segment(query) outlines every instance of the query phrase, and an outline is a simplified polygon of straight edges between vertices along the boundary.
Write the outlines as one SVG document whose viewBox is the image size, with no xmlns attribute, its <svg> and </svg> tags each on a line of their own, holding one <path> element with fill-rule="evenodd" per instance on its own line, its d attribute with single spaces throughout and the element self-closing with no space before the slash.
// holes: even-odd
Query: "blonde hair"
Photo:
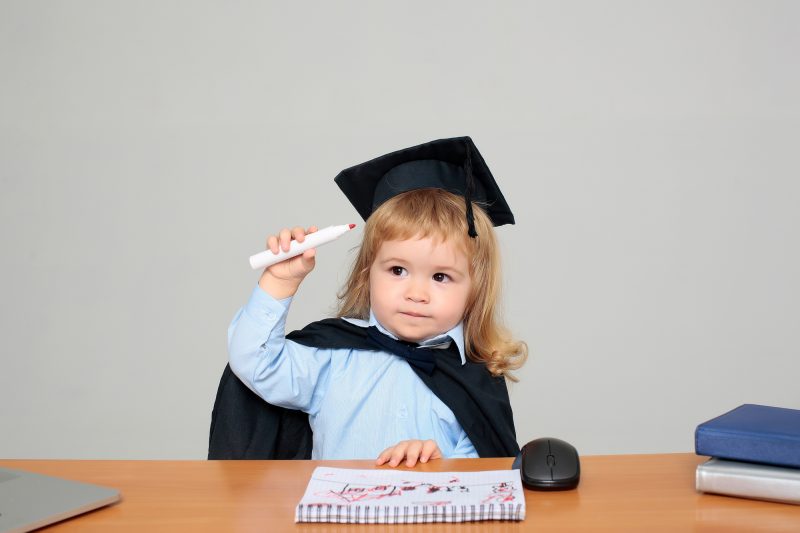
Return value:
<svg viewBox="0 0 800 533">
<path fill-rule="evenodd" d="M 339 306 L 336 316 L 368 319 L 370 309 L 369 272 L 383 241 L 404 240 L 415 238 L 432 238 L 457 244 L 465 254 L 470 264 L 471 292 L 467 301 L 464 319 L 465 349 L 470 360 L 485 363 L 489 371 L 496 376 L 503 375 L 514 382 L 518 380 L 508 372 L 520 368 L 527 358 L 527 344 L 512 339 L 509 331 L 502 325 L 496 309 L 501 293 L 500 258 L 496 236 L 490 219 L 477 204 L 473 203 L 474 222 L 478 237 L 470 238 L 467 233 L 466 208 L 464 198 L 440 189 L 428 188 L 409 191 L 392 197 L 375 210 L 367 220 L 361 245 L 348 279 L 339 295 Z"/>
</svg>

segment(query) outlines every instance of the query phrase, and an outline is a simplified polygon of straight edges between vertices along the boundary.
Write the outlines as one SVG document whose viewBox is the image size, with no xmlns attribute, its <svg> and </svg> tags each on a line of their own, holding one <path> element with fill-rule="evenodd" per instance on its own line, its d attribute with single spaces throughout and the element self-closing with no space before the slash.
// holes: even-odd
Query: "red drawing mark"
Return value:
<svg viewBox="0 0 800 533">
<path fill-rule="evenodd" d="M 506 482 L 504 482 L 492 487 L 493 494 L 486 497 L 481 503 L 501 502 L 501 503 L 514 501 L 515 499 L 513 492 L 513 484 Z"/>
<path fill-rule="evenodd" d="M 351 485 L 349 484 L 339 491 L 329 491 L 325 496 L 331 496 L 349 503 L 372 500 L 378 500 L 390 497 L 398 496 L 402 494 L 395 485 L 385 485 L 367 486 Z"/>
</svg>

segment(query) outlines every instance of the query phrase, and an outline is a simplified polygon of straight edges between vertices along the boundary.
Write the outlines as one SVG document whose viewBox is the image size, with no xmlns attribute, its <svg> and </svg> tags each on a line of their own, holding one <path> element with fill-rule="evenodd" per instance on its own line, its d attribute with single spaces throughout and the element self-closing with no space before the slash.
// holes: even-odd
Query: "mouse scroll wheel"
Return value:
<svg viewBox="0 0 800 533">
<path fill-rule="evenodd" d="M 551 467 L 553 467 L 556 463 L 555 456 L 550 454 L 548 454 L 546 459 L 547 461 L 547 465 Z"/>
</svg>

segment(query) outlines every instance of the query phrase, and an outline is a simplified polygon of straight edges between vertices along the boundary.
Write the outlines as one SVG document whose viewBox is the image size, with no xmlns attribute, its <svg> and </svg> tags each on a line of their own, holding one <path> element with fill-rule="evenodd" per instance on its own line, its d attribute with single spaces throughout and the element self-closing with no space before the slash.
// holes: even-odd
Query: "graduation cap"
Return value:
<svg viewBox="0 0 800 533">
<path fill-rule="evenodd" d="M 476 237 L 471 201 L 479 202 L 495 226 L 514 223 L 514 217 L 508 205 L 483 158 L 469 136 L 437 140 L 393 152 L 341 171 L 334 180 L 365 221 L 374 210 L 387 200 L 401 193 L 421 188 L 439 188 L 464 197 L 466 202 L 469 236 Z"/>
</svg>

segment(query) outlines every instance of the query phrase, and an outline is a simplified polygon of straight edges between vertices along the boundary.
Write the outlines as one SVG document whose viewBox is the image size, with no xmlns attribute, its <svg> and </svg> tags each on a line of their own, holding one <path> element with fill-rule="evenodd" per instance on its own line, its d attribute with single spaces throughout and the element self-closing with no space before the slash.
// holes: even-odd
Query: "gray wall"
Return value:
<svg viewBox="0 0 800 533">
<path fill-rule="evenodd" d="M 226 360 L 226 328 L 258 279 L 246 258 L 263 247 L 266 235 L 282 226 L 361 222 L 331 179 L 340 169 L 394 149 L 445 136 L 471 135 L 489 162 L 517 217 L 517 225 L 499 229 L 504 251 L 507 322 L 533 353 L 511 391 L 520 442 L 548 434 L 572 441 L 583 454 L 691 451 L 696 424 L 744 402 L 800 408 L 799 171 L 800 95 L 800 4 L 788 1 L 590 2 L 404 2 L 40 2 L 0 2 L 0 181 L 2 272 L 0 403 L 0 458 L 203 458 L 216 383 Z M 320 249 L 318 266 L 295 300 L 289 326 L 297 328 L 330 312 L 361 233 Z"/>
</svg>

